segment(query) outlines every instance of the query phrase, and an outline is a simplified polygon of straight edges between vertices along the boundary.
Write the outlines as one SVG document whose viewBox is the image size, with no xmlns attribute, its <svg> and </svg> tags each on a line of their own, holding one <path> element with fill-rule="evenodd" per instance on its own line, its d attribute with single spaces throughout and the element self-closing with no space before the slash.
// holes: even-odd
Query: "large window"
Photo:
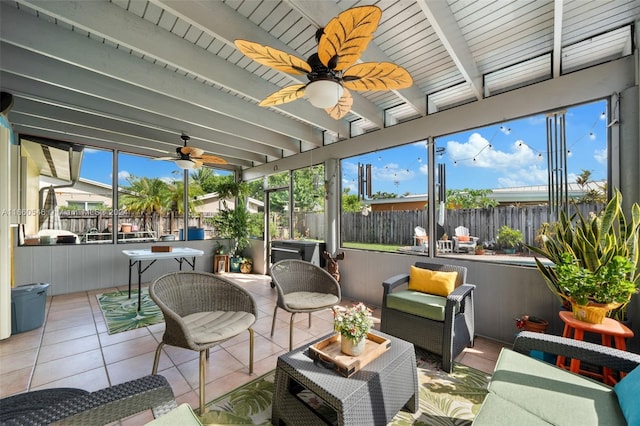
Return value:
<svg viewBox="0 0 640 426">
<path fill-rule="evenodd" d="M 20 143 L 21 186 L 25 192 L 23 206 L 24 215 L 19 234 L 21 245 L 78 244 L 97 244 L 147 242 L 187 239 L 191 240 L 215 237 L 215 230 L 208 219 L 223 209 L 224 201 L 219 199 L 216 188 L 223 182 L 234 179 L 233 172 L 204 167 L 186 172 L 188 195 L 184 196 L 185 171 L 170 161 L 158 161 L 147 157 L 118 152 L 118 173 L 113 176 L 114 151 L 80 145 L 23 136 Z M 256 212 L 261 209 L 261 201 L 257 200 L 249 205 Z M 117 186 L 117 206 L 114 200 L 114 182 Z M 184 218 L 185 206 L 189 214 L 186 226 Z"/>
<path fill-rule="evenodd" d="M 545 224 L 554 221 L 561 209 L 572 213 L 577 208 L 586 214 L 600 210 L 607 194 L 607 150 L 608 144 L 607 101 L 600 101 L 435 138 L 433 165 L 435 189 L 433 215 L 435 238 L 430 238 L 425 231 L 429 229 L 427 181 L 429 171 L 425 141 L 370 153 L 342 160 L 342 243 L 344 247 L 427 254 L 430 242 L 434 244 L 434 254 L 438 256 L 471 256 L 485 248 L 484 255 L 468 259 L 533 264 L 525 244 L 534 245 L 540 230 Z M 365 192 L 368 184 L 372 193 Z"/>
<path fill-rule="evenodd" d="M 19 230 L 19 243 L 27 245 L 45 245 L 85 243 L 87 234 L 99 233 L 100 226 L 111 218 L 114 205 L 111 186 L 113 155 L 112 151 L 92 148 L 74 144 L 21 135 L 20 144 L 20 184 L 23 195 L 22 211 L 26 212 Z M 92 167 L 91 164 L 100 164 L 102 167 Z"/>
</svg>

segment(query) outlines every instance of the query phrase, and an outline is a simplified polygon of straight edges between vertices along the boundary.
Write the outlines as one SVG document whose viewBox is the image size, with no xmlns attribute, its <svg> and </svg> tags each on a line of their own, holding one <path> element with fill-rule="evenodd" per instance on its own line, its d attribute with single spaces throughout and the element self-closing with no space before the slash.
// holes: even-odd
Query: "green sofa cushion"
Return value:
<svg viewBox="0 0 640 426">
<path fill-rule="evenodd" d="M 546 422 L 524 409 L 494 394 L 490 393 L 486 396 L 479 412 L 475 418 L 472 424 L 476 426 L 516 425 L 537 426 L 547 426 L 551 423 Z"/>
<path fill-rule="evenodd" d="M 438 321 L 444 321 L 445 317 L 446 298 L 445 297 L 409 290 L 404 290 L 391 293 L 387 297 L 387 307 L 393 309 L 412 314 L 421 317 Z M 460 310 L 457 305 L 456 313 Z"/>
<path fill-rule="evenodd" d="M 612 388 L 588 378 L 571 373 L 549 364 L 504 348 L 500 355 L 491 381 L 488 388 L 490 392 L 524 409 L 547 422 L 556 425 L 627 425 L 621 410 L 616 396 Z"/>
</svg>

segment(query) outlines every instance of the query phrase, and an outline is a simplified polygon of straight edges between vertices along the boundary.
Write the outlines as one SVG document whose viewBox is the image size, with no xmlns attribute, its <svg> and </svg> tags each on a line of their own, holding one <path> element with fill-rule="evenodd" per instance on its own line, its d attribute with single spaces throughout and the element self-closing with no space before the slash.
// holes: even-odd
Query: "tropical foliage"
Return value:
<svg viewBox="0 0 640 426">
<path fill-rule="evenodd" d="M 105 293 L 97 295 L 97 299 L 103 314 L 109 334 L 113 334 L 159 323 L 164 321 L 163 313 L 150 297 L 147 289 L 143 289 L 141 296 L 141 307 L 138 312 L 137 303 L 138 298 L 134 295 L 130 298 L 128 296 L 128 291 L 118 291 Z"/>
<path fill-rule="evenodd" d="M 633 294 L 637 292 L 640 285 L 640 206 L 635 202 L 631 207 L 631 221 L 627 219 L 622 209 L 622 196 L 617 189 L 613 197 L 599 215 L 593 214 L 588 218 L 579 213 L 571 217 L 562 212 L 557 223 L 549 225 L 541 235 L 542 247 L 526 246 L 534 252 L 546 257 L 554 263 L 557 267 L 545 265 L 536 258 L 536 264 L 551 291 L 563 299 L 571 299 L 576 292 L 586 293 L 582 297 L 597 301 L 596 297 L 602 300 L 620 299 L 620 295 L 625 293 L 629 296 L 623 303 L 627 303 Z M 593 294 L 587 294 L 586 289 L 579 290 L 575 287 L 582 281 L 587 288 L 593 288 Z M 630 293 L 628 282 L 632 283 L 636 290 Z M 571 287 L 566 287 L 565 280 L 572 281 Z M 594 280 L 599 281 L 601 285 L 594 285 Z M 623 274 L 625 279 L 620 279 Z"/>
<path fill-rule="evenodd" d="M 417 425 L 470 425 L 486 396 L 490 375 L 455 362 L 453 372 L 449 374 L 441 370 L 439 357 L 418 350 L 417 357 L 417 375 L 419 382 L 419 408 L 415 414 L 401 409 L 388 424 L 392 426 Z M 199 418 L 203 424 L 236 424 L 271 425 L 272 405 L 275 372 L 274 370 L 238 388 L 208 404 L 208 412 Z M 312 402 L 315 409 L 323 413 L 322 399 L 315 397 Z M 307 397 L 303 399 L 311 404 L 311 398 Z"/>
<path fill-rule="evenodd" d="M 464 189 L 451 189 L 447 190 L 447 208 L 452 209 L 459 209 L 482 208 L 494 207 L 498 205 L 497 201 L 487 196 L 493 192 L 489 189 L 472 189 L 466 188 Z"/>
<path fill-rule="evenodd" d="M 501 248 L 515 248 L 524 242 L 524 237 L 522 233 L 519 229 L 513 229 L 508 226 L 504 225 L 499 229 L 497 238 L 497 242 Z"/>
</svg>

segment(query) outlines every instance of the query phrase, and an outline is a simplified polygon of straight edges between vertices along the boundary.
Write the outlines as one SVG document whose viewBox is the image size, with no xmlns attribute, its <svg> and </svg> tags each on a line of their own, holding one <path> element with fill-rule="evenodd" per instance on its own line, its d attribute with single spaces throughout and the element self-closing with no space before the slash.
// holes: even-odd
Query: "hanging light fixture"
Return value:
<svg viewBox="0 0 640 426">
<path fill-rule="evenodd" d="M 344 90 L 342 86 L 339 82 L 331 80 L 317 80 L 308 84 L 305 90 L 305 94 L 309 101 L 314 107 L 321 108 L 329 108 L 335 106 L 342 95 Z"/>
<path fill-rule="evenodd" d="M 177 159 L 173 161 L 181 168 L 184 169 L 193 169 L 195 168 L 195 164 L 193 161 L 186 159 Z"/>
</svg>

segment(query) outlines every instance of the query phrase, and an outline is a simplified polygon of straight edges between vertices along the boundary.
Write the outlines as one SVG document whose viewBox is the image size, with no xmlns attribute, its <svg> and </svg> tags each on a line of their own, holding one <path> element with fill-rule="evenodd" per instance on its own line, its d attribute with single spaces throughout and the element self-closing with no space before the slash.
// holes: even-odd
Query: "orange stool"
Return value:
<svg viewBox="0 0 640 426">
<path fill-rule="evenodd" d="M 603 346 L 611 347 L 611 337 L 615 344 L 615 348 L 622 350 L 626 350 L 626 338 L 630 338 L 634 336 L 633 331 L 620 322 L 610 318 L 605 318 L 602 324 L 595 324 L 582 321 L 574 318 L 572 312 L 562 310 L 559 314 L 561 319 L 565 324 L 563 333 L 563 337 L 572 338 L 576 340 L 583 340 L 585 331 L 601 335 L 601 341 Z M 600 374 L 580 369 L 580 360 L 572 358 L 568 369 L 572 372 L 590 376 L 602 379 L 605 384 L 614 385 L 618 382 L 613 376 L 613 371 L 609 368 L 603 368 L 603 373 Z M 557 356 L 556 366 L 566 369 L 564 356 Z"/>
</svg>

